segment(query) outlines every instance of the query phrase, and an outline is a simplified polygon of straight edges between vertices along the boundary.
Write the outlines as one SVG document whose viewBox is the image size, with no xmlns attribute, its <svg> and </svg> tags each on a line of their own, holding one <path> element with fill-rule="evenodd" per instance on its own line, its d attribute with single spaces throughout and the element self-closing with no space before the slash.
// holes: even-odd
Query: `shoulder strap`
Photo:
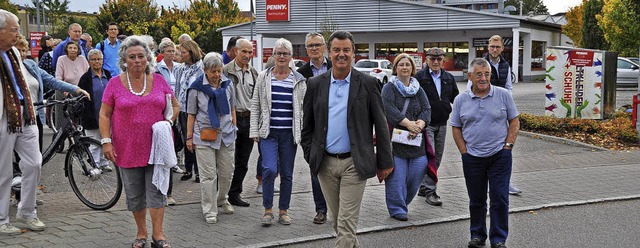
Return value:
<svg viewBox="0 0 640 248">
<path fill-rule="evenodd" d="M 105 44 L 104 39 L 102 42 L 101 40 L 100 46 L 100 50 L 103 54 L 104 57 L 104 51 L 105 47 L 104 49 Z"/>
<path fill-rule="evenodd" d="M 405 115 L 407 109 L 410 101 L 410 98 L 405 98 L 405 101 L 404 106 L 402 111 L 402 115 Z"/>
</svg>

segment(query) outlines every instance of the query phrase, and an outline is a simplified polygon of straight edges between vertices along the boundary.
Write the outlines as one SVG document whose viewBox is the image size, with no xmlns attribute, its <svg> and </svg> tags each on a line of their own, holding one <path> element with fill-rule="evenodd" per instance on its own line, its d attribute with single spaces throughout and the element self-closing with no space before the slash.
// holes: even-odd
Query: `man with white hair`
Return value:
<svg viewBox="0 0 640 248">
<path fill-rule="evenodd" d="M 0 80 L 1 84 L 0 91 L 0 145 L 0 190 L 0 235 L 11 235 L 20 234 L 21 230 L 9 224 L 9 216 L 11 184 L 13 173 L 13 167 L 11 159 L 14 151 L 22 158 L 18 164 L 22 172 L 21 193 L 21 200 L 18 206 L 16 218 L 19 222 L 24 222 L 29 229 L 36 231 L 42 231 L 47 226 L 38 219 L 36 209 L 36 191 L 41 171 L 42 157 L 39 151 L 38 130 L 35 120 L 36 115 L 26 80 L 22 73 L 27 70 L 21 62 L 20 53 L 14 46 L 17 42 L 20 34 L 19 20 L 17 16 L 0 8 Z"/>
<path fill-rule="evenodd" d="M 87 50 L 91 50 L 92 48 L 92 39 L 91 35 L 87 33 L 83 33 L 81 36 L 81 39 L 85 41 L 86 46 Z M 88 60 L 88 55 L 87 58 Z"/>
<path fill-rule="evenodd" d="M 189 34 L 185 33 L 184 33 L 180 35 L 178 39 L 179 43 L 180 44 L 186 42 L 184 41 L 192 40 L 191 36 Z"/>
</svg>

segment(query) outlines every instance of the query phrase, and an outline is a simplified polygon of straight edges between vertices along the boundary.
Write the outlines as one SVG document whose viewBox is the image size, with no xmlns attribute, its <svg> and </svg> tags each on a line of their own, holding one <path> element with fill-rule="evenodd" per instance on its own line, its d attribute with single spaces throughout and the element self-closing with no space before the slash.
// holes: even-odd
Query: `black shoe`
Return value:
<svg viewBox="0 0 640 248">
<path fill-rule="evenodd" d="M 507 248 L 506 244 L 504 243 L 501 242 L 497 243 L 491 244 L 491 248 Z"/>
<path fill-rule="evenodd" d="M 417 195 L 420 196 L 425 197 L 427 195 L 426 190 L 426 188 L 422 187 L 421 187 L 418 192 Z"/>
<path fill-rule="evenodd" d="M 484 247 L 485 245 L 485 240 L 484 240 L 480 238 L 473 238 L 468 244 L 468 248 L 477 248 Z"/>
<path fill-rule="evenodd" d="M 434 192 L 427 195 L 425 201 L 426 202 L 431 205 L 434 206 L 441 206 L 442 204 L 442 202 L 439 196 Z"/>
<path fill-rule="evenodd" d="M 407 221 L 408 219 L 407 215 L 405 214 L 400 214 L 392 216 L 394 219 L 401 221 Z"/>
<path fill-rule="evenodd" d="M 192 178 L 192 173 L 190 172 L 185 172 L 183 176 L 179 179 L 182 181 L 186 181 Z"/>
<path fill-rule="evenodd" d="M 250 205 L 251 204 L 243 200 L 242 199 L 240 196 L 230 196 L 228 200 L 231 205 L 243 207 L 249 207 Z"/>
<path fill-rule="evenodd" d="M 313 223 L 318 224 L 324 224 L 326 221 L 326 213 L 322 212 L 317 212 L 317 213 L 313 220 Z"/>
<path fill-rule="evenodd" d="M 200 179 L 198 174 L 196 174 L 195 178 L 194 182 L 195 180 L 195 183 L 200 183 Z"/>
</svg>

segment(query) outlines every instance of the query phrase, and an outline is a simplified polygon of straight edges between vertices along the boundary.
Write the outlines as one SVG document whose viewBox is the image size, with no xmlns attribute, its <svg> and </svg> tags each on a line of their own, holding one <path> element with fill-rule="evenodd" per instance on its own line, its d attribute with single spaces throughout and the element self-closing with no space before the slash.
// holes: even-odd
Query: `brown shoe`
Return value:
<svg viewBox="0 0 640 248">
<path fill-rule="evenodd" d="M 318 224 L 324 224 L 326 221 L 326 213 L 320 212 L 318 212 L 314 218 L 313 221 L 313 223 Z"/>
</svg>

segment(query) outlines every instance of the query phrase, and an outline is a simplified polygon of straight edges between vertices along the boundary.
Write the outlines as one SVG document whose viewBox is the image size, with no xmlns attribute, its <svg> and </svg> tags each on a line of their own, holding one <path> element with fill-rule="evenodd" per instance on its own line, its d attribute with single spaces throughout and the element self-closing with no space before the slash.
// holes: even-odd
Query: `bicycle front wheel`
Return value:
<svg viewBox="0 0 640 248">
<path fill-rule="evenodd" d="M 110 161 L 106 166 L 102 166 L 95 162 L 90 150 L 91 145 L 101 147 L 100 142 L 92 139 L 81 139 L 79 143 L 71 147 L 67 155 L 65 166 L 66 174 L 73 190 L 77 197 L 87 206 L 96 210 L 105 210 L 110 208 L 116 204 L 120 197 L 122 190 L 122 183 L 118 172 L 118 168 Z M 101 159 L 107 160 L 100 154 Z"/>
</svg>

